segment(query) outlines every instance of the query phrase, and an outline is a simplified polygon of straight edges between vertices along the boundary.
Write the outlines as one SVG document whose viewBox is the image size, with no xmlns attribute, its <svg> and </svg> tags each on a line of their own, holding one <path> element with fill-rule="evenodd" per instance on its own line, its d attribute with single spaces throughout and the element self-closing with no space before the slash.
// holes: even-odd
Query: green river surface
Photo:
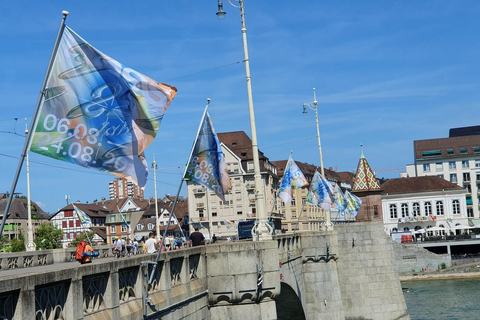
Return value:
<svg viewBox="0 0 480 320">
<path fill-rule="evenodd" d="M 408 311 L 412 320 L 431 320 L 480 319 L 480 279 L 464 279 L 460 280 L 443 280 L 421 281 L 410 281 L 401 283 Z"/>
</svg>

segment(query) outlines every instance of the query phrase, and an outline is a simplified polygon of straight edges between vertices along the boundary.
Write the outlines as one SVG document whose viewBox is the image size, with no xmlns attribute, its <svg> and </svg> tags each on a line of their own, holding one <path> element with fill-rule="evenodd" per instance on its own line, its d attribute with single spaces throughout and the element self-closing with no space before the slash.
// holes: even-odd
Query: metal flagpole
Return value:
<svg viewBox="0 0 480 320">
<path fill-rule="evenodd" d="M 207 104 L 201 121 L 198 129 L 196 137 L 193 143 L 191 151 L 186 165 L 183 173 L 181 182 L 179 186 L 173 206 L 171 211 L 169 217 L 163 237 L 160 246 L 158 250 L 156 259 L 149 279 L 147 280 L 150 285 L 153 280 L 154 275 L 158 262 L 159 258 L 168 230 L 178 199 L 184 180 L 185 175 L 188 168 L 188 163 L 190 162 L 196 143 L 206 115 L 208 108 L 209 104 L 211 100 L 207 97 Z"/>
<path fill-rule="evenodd" d="M 36 123 L 38 114 L 40 110 L 40 106 L 43 100 L 45 90 L 47 83 L 58 49 L 59 45 L 65 26 L 66 17 L 69 15 L 69 11 L 62 11 L 63 16 L 54 46 L 47 69 L 37 102 L 36 106 L 30 126 L 26 139 L 25 144 L 20 157 L 19 162 L 9 196 L 4 213 L 0 227 L 0 238 L 1 238 L 3 231 L 5 223 L 11 204 L 18 180 L 22 167 L 30 142 L 31 136 L 34 131 L 34 127 Z"/>
</svg>

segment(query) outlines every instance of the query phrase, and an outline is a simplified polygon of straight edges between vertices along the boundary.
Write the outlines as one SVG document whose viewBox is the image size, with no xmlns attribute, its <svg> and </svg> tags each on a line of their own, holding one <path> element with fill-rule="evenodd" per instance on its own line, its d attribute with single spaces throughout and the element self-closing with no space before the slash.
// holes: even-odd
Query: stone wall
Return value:
<svg viewBox="0 0 480 320">
<path fill-rule="evenodd" d="M 338 254 L 338 260 L 336 261 L 339 285 L 342 298 L 345 319 L 359 319 L 363 318 L 383 320 L 394 319 L 410 319 L 408 313 L 395 263 L 393 242 L 383 230 L 383 222 L 365 222 L 342 225 L 336 225 L 334 231 L 337 235 L 338 243 L 332 247 L 332 252 Z"/>
<path fill-rule="evenodd" d="M 398 243 L 392 240 L 396 262 L 396 264 L 399 275 L 408 275 L 419 274 L 423 272 L 430 272 L 435 271 L 443 265 L 441 264 L 445 264 L 445 267 L 450 267 L 452 263 L 450 255 L 446 254 L 436 254 L 413 244 L 404 244 Z"/>
</svg>

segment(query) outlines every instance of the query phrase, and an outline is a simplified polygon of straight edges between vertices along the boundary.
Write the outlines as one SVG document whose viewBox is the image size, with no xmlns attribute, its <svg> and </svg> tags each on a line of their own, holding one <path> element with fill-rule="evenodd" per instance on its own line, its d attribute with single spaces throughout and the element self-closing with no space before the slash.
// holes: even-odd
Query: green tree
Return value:
<svg viewBox="0 0 480 320">
<path fill-rule="evenodd" d="M 10 241 L 8 236 L 4 234 L 1 238 L 0 241 L 0 251 L 4 251 L 3 252 L 7 251 L 7 246 L 8 248 L 9 244 Z"/>
<path fill-rule="evenodd" d="M 61 248 L 61 239 L 63 235 L 62 231 L 54 226 L 53 224 L 49 223 L 41 223 L 39 227 L 36 231 L 36 237 L 35 242 L 37 250 L 41 249 L 44 250 Z"/>
<path fill-rule="evenodd" d="M 80 242 L 84 240 L 88 242 L 88 240 L 86 240 L 86 236 L 85 233 L 82 233 L 78 235 L 77 236 L 74 240 L 73 239 L 69 246 L 72 247 L 77 247 Z M 88 232 L 88 237 L 91 241 L 92 240 L 94 235 L 95 235 L 95 231 L 92 231 Z"/>
<path fill-rule="evenodd" d="M 25 239 L 22 233 L 21 232 L 18 238 L 15 238 L 10 241 L 11 247 L 11 251 L 14 252 L 20 252 L 25 251 Z"/>
</svg>

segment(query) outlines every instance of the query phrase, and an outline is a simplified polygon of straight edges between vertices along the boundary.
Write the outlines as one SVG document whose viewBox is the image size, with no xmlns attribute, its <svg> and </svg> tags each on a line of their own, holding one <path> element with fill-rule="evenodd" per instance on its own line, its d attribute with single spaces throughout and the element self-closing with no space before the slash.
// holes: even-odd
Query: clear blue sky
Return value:
<svg viewBox="0 0 480 320">
<path fill-rule="evenodd" d="M 313 101 L 312 87 L 316 87 L 324 165 L 343 171 L 353 171 L 358 164 L 361 142 L 367 159 L 373 169 L 402 167 L 413 162 L 413 140 L 446 137 L 449 128 L 478 125 L 480 34 L 480 1 L 273 1 L 245 0 L 247 32 L 255 112 L 259 147 L 271 161 L 287 159 L 291 149 L 295 160 L 320 165 L 314 113 L 302 114 L 302 103 Z M 209 110 L 216 132 L 244 130 L 250 136 L 244 63 L 243 52 L 239 10 L 224 2 L 227 15 L 223 21 L 216 20 L 217 0 L 187 1 L 1 1 L 2 17 L 0 21 L 0 93 L 2 100 L 0 119 L 0 192 L 9 192 L 25 138 L 8 132 L 24 133 L 24 117 L 31 119 L 64 9 L 70 11 L 66 23 L 93 46 L 121 63 L 154 79 L 177 87 L 178 93 L 166 114 L 156 139 L 145 152 L 150 165 L 155 152 L 158 164 L 157 185 L 159 196 L 176 193 L 207 98 L 212 100 Z M 53 213 L 65 205 L 65 195 L 83 202 L 108 197 L 108 183 L 115 176 L 93 170 L 89 170 L 31 153 L 32 200 L 41 204 L 44 210 Z M 16 191 L 26 195 L 26 175 L 23 169 Z M 151 170 L 144 196 L 154 195 L 153 173 Z M 398 177 L 399 171 L 379 172 L 378 177 Z"/>
</svg>

